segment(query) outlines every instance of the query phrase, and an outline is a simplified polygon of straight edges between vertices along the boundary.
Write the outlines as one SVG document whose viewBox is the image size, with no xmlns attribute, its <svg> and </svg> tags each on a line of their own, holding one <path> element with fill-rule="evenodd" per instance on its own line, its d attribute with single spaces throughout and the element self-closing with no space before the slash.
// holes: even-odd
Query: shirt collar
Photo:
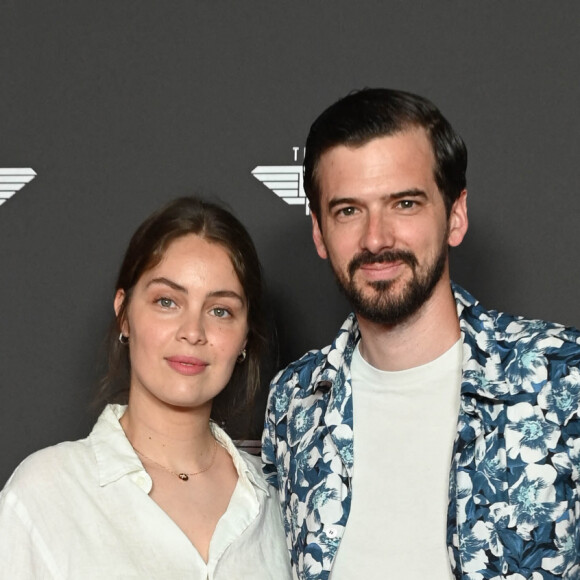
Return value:
<svg viewBox="0 0 580 580">
<path fill-rule="evenodd" d="M 469 359 L 467 352 L 475 352 L 484 357 L 488 356 L 486 345 L 494 344 L 496 339 L 493 318 L 469 292 L 451 281 L 451 288 L 456 302 L 457 312 L 460 323 L 463 342 L 470 348 L 464 350 L 464 369 Z M 336 381 L 340 380 L 339 388 L 343 389 L 343 384 L 348 378 L 350 371 L 350 365 L 353 351 L 360 338 L 360 332 L 355 313 L 351 313 L 342 325 L 337 336 L 332 344 L 321 351 L 321 355 L 324 355 L 324 363 L 318 376 L 314 380 L 313 391 L 323 390 L 332 391 L 331 387 Z M 499 377 L 494 383 L 501 382 L 504 377 Z"/>
<path fill-rule="evenodd" d="M 248 481 L 255 487 L 259 488 L 269 496 L 269 492 L 268 485 L 265 481 L 262 474 L 261 469 L 257 468 L 252 462 L 243 458 L 231 439 L 224 430 L 219 427 L 215 422 L 211 421 L 210 425 L 213 435 L 216 439 L 228 452 L 232 458 L 235 467 L 238 473 L 238 477 Z"/>
<path fill-rule="evenodd" d="M 506 380 L 501 343 L 505 337 L 498 333 L 496 321 L 498 313 L 486 310 L 470 293 L 456 284 L 452 283 L 452 287 L 456 301 L 458 315 L 464 348 L 463 359 L 463 366 L 462 395 L 474 395 L 492 401 L 504 398 L 508 393 L 507 389 L 512 389 L 516 387 Z"/>
<path fill-rule="evenodd" d="M 126 405 L 109 404 L 104 409 L 98 419 L 89 437 L 96 458 L 100 485 L 105 486 L 118 480 L 126 475 L 130 475 L 137 485 L 147 493 L 151 491 L 152 481 L 123 431 L 120 420 L 126 409 Z M 259 469 L 250 462 L 243 458 L 231 439 L 213 420 L 210 425 L 213 434 L 216 439 L 228 452 L 231 456 L 239 478 L 250 483 L 269 495 L 268 485 L 264 480 Z"/>
<path fill-rule="evenodd" d="M 89 437 L 90 442 L 94 451 L 98 468 L 99 484 L 105 486 L 116 481 L 129 474 L 140 474 L 136 482 L 149 494 L 152 483 L 141 462 L 126 436 L 119 421 L 126 409 L 126 405 L 109 404 L 104 409 L 98 419 Z"/>
<path fill-rule="evenodd" d="M 350 364 L 354 349 L 360 338 L 360 333 L 358 323 L 355 314 L 351 313 L 347 318 L 341 327 L 333 343 L 320 352 L 324 357 L 325 362 L 318 377 L 314 379 L 313 389 L 315 392 L 320 389 L 329 390 L 336 379 L 341 366 L 345 372 L 350 372 Z"/>
</svg>

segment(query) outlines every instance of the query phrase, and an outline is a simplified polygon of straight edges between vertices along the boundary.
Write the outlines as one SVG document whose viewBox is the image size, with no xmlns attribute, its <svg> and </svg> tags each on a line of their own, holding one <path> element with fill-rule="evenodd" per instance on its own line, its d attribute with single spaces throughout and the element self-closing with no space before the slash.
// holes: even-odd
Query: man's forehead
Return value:
<svg viewBox="0 0 580 580">
<path fill-rule="evenodd" d="M 429 152 L 435 159 L 435 155 L 431 141 L 427 131 L 424 127 L 417 125 L 412 125 L 391 134 L 380 135 L 359 141 L 337 144 L 330 147 L 320 155 L 321 162 L 326 157 L 332 156 L 333 153 L 342 150 L 353 152 L 368 150 L 382 144 L 385 147 L 399 147 L 402 141 L 413 144 L 415 148 L 424 152 Z"/>
<path fill-rule="evenodd" d="M 383 175 L 399 176 L 412 175 L 426 177 L 435 180 L 436 165 L 434 152 L 427 134 L 423 128 L 412 128 L 392 135 L 381 136 L 368 140 L 360 144 L 342 144 L 334 146 L 321 155 L 317 173 L 319 184 L 323 188 L 324 182 L 334 182 L 343 178 L 355 179 L 375 176 L 379 178 Z"/>
</svg>

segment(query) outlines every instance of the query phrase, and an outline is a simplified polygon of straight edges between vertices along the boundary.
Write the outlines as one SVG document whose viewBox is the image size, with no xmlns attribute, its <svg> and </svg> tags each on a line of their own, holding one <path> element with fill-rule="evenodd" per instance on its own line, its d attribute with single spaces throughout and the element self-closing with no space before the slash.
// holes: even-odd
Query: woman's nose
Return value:
<svg viewBox="0 0 580 580">
<path fill-rule="evenodd" d="M 205 328 L 203 322 L 203 315 L 200 313 L 188 313 L 184 313 L 182 322 L 179 328 L 179 334 L 178 338 L 181 340 L 186 340 L 192 344 L 202 343 L 206 342 Z"/>
</svg>

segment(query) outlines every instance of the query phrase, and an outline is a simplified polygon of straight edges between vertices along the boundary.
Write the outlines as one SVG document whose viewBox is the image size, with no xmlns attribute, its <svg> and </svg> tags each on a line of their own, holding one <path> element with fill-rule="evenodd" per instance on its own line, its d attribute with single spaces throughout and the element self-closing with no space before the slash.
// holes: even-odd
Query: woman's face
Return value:
<svg viewBox="0 0 580 580">
<path fill-rule="evenodd" d="M 228 254 L 222 246 L 209 242 L 193 233 L 172 241 L 158 265 L 144 273 L 135 286 L 122 327 L 123 333 L 129 337 L 131 371 L 130 398 L 143 397 L 157 404 L 192 408 L 211 407 L 211 401 L 228 383 L 239 355 L 245 346 L 248 330 L 246 297 Z M 124 292 L 119 290 L 115 298 L 115 311 L 119 310 L 124 298 Z"/>
</svg>

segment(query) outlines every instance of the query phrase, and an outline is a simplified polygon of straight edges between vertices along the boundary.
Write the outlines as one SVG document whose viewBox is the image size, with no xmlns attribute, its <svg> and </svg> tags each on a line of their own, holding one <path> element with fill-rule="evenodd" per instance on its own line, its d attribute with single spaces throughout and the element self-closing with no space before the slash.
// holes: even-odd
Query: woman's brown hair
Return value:
<svg viewBox="0 0 580 580">
<path fill-rule="evenodd" d="M 194 233 L 209 242 L 221 245 L 227 252 L 244 291 L 248 306 L 248 335 L 246 348 L 247 356 L 244 362 L 237 364 L 228 384 L 214 400 L 211 418 L 224 425 L 232 416 L 249 410 L 260 385 L 260 366 L 266 343 L 266 326 L 263 305 L 263 287 L 261 267 L 253 241 L 242 223 L 228 211 L 216 204 L 193 197 L 183 197 L 172 201 L 154 213 L 141 224 L 131 239 L 119 272 L 114 290 L 124 290 L 125 298 L 111 327 L 107 341 L 108 359 L 108 372 L 101 382 L 97 400 L 99 404 L 128 402 L 130 378 L 129 346 L 118 341 L 122 322 L 125 318 L 135 285 L 144 273 L 159 264 L 170 244 L 177 239 Z"/>
</svg>

